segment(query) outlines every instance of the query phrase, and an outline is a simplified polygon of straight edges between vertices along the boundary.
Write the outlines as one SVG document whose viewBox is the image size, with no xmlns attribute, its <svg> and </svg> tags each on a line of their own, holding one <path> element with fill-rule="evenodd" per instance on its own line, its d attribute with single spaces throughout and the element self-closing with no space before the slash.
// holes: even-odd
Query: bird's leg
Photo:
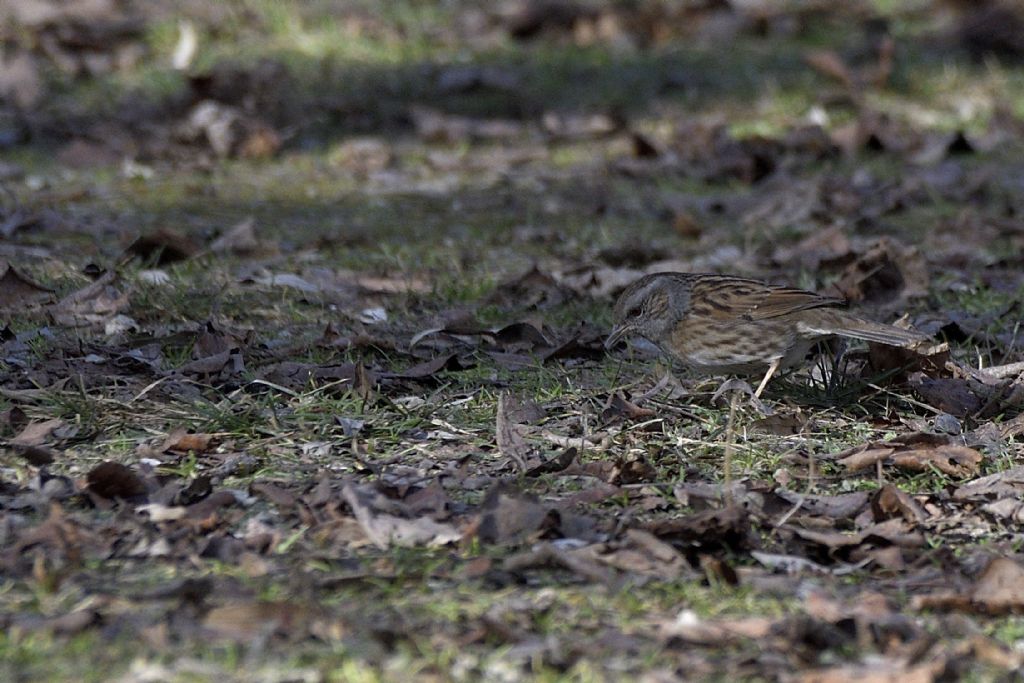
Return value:
<svg viewBox="0 0 1024 683">
<path fill-rule="evenodd" d="M 763 379 L 754 393 L 754 398 L 759 398 L 766 386 L 768 382 L 777 370 L 779 368 L 782 358 L 777 358 L 772 360 Z"/>
</svg>

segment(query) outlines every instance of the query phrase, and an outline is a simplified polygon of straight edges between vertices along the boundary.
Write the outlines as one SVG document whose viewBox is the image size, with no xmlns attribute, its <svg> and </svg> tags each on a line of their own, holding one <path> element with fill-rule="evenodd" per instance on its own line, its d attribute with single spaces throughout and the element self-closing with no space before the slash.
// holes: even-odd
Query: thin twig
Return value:
<svg viewBox="0 0 1024 683">
<path fill-rule="evenodd" d="M 737 389 L 731 393 L 730 408 L 726 428 L 726 439 L 724 459 L 725 501 L 728 506 L 732 506 L 734 503 L 732 491 L 732 460 L 735 448 L 735 431 L 734 424 L 736 411 L 740 393 Z"/>
</svg>

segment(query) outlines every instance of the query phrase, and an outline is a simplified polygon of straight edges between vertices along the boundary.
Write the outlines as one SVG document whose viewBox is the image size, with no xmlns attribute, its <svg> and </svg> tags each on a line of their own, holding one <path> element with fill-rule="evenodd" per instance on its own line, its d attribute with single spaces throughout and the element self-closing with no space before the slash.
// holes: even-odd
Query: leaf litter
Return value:
<svg viewBox="0 0 1024 683">
<path fill-rule="evenodd" d="M 88 200 L 112 191 L 103 179 L 65 177 L 65 195 L 21 171 L 5 221 L 0 303 L 9 314 L 0 337 L 4 464 L 0 477 L 0 567 L 9 583 L 0 620 L 6 630 L 54 637 L 139 635 L 148 653 L 185 652 L 210 640 L 242 646 L 255 657 L 337 646 L 380 669 L 428 646 L 463 656 L 465 677 L 488 677 L 493 656 L 524 678 L 532 667 L 685 677 L 755 677 L 791 680 L 939 680 L 981 670 L 1019 671 L 1019 642 L 998 630 L 1021 612 L 1021 349 L 1018 337 L 1020 176 L 999 153 L 1021 127 L 1011 114 L 997 112 L 980 128 L 923 126 L 920 112 L 881 109 L 900 84 L 901 41 L 867 23 L 858 49 L 803 51 L 807 75 L 840 90 L 813 102 L 810 115 L 749 135 L 720 111 L 706 118 L 667 105 L 644 118 L 629 110 L 584 111 L 534 101 L 526 65 L 437 64 L 419 73 L 430 96 L 372 105 L 320 93 L 300 115 L 289 102 L 301 75 L 276 59 L 188 71 L 185 96 L 154 113 L 127 100 L 116 123 L 75 107 L 76 128 L 40 103 L 58 95 L 41 74 L 51 68 L 94 79 L 145 58 L 146 11 L 101 1 L 73 12 L 59 3 L 13 3 L 26 42 L 5 59 L 4 97 L 40 117 L 32 135 L 56 135 L 58 164 L 82 169 L 121 163 L 127 185 L 148 193 L 175 166 L 202 177 L 191 187 L 224 215 L 159 221 L 141 201 L 128 229 Z M 732 425 L 712 398 L 716 383 L 669 367 L 640 345 L 605 351 L 612 298 L 637 276 L 666 269 L 730 271 L 840 294 L 865 314 L 913 325 L 935 336 L 927 354 L 851 349 L 831 371 L 798 371 L 770 398 L 770 417 L 744 406 Z M 713 8 L 526 2 L 495 10 L 463 8 L 439 41 L 594 46 L 635 57 L 702 27 L 737 37 L 801 30 L 822 16 L 766 6 Z M 239 157 L 297 173 L 309 199 L 322 192 L 359 237 L 306 234 L 266 206 L 247 205 L 227 219 L 222 170 Z M 318 173 L 287 167 L 333 117 L 362 132 L 339 142 Z M 951 33 L 972 52 L 1007 48 L 982 39 L 976 13 L 960 7 Z M 340 10 L 352 31 L 393 38 L 385 21 Z M 655 90 L 710 89 L 711 80 L 664 72 Z M 489 114 L 448 103 L 484 95 L 500 102 Z M 371 212 L 354 211 L 330 184 L 343 183 Z M 498 217 L 511 227 L 496 239 L 476 225 Z M 279 210 L 262 167 L 247 171 Z M 423 231 L 395 232 L 394 223 L 419 221 Z M 375 130 L 384 119 L 403 132 L 393 136 Z M 83 234 L 103 236 L 79 252 Z"/>
</svg>

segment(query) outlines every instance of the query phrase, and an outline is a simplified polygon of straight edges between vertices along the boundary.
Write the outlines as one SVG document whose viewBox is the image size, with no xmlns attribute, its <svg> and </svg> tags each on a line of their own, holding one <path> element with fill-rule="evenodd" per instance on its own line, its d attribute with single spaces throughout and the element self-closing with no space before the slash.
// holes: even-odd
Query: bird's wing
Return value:
<svg viewBox="0 0 1024 683">
<path fill-rule="evenodd" d="M 694 282 L 690 305 L 692 315 L 722 320 L 738 319 L 756 320 L 767 319 L 807 309 L 842 305 L 843 300 L 796 288 L 769 285 L 755 280 L 724 277 L 708 277 Z"/>
<path fill-rule="evenodd" d="M 811 291 L 787 287 L 771 287 L 764 298 L 750 313 L 751 318 L 760 319 L 770 318 L 802 310 L 825 307 L 834 307 L 843 305 L 845 301 L 840 298 L 825 296 Z"/>
</svg>

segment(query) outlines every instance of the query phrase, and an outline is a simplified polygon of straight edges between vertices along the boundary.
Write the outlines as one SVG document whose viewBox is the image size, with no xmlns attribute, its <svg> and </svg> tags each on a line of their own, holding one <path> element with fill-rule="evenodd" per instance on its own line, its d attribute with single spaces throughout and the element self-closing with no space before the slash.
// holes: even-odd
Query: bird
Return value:
<svg viewBox="0 0 1024 683">
<path fill-rule="evenodd" d="M 776 371 L 799 365 L 805 361 L 808 351 L 819 341 L 837 337 L 911 348 L 927 342 L 929 337 L 923 333 L 865 319 L 841 309 L 846 300 L 798 288 L 770 284 L 759 280 L 731 275 L 704 273 L 659 272 L 644 276 L 630 284 L 619 296 L 614 307 L 615 324 L 605 343 L 607 350 L 631 335 L 638 335 L 657 345 L 662 351 L 700 374 L 765 374 L 753 396 L 758 399 Z"/>
</svg>

